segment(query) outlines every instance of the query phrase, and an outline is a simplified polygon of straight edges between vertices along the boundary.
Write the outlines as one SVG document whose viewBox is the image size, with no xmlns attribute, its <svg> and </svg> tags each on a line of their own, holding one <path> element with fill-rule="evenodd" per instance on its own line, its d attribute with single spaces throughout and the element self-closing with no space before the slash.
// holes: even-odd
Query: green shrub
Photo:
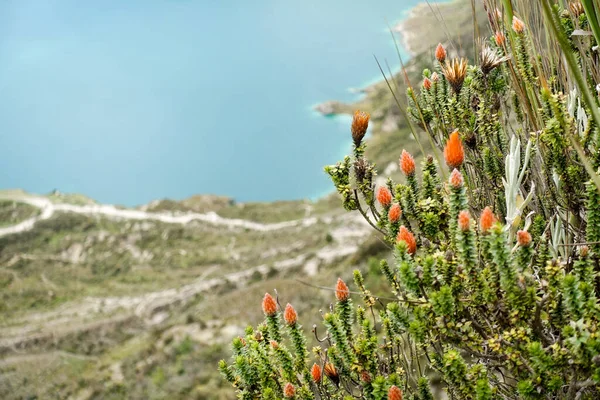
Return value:
<svg viewBox="0 0 600 400">
<path fill-rule="evenodd" d="M 407 113 L 418 127 L 426 131 L 438 152 L 424 160 L 419 177 L 412 156 L 404 150 L 399 157 L 405 183 L 374 184 L 375 166 L 366 159 L 364 137 L 369 120 L 367 113 L 357 112 L 352 122 L 353 154 L 334 166 L 326 167 L 345 209 L 359 212 L 393 250 L 393 264 L 381 260 L 380 271 L 390 290 L 378 296 L 367 289 L 361 272 L 354 271 L 355 293 L 340 279 L 335 289 L 336 304 L 323 314 L 323 326 L 313 330 L 318 342 L 309 360 L 306 341 L 295 310 L 288 304 L 283 311 L 269 293 L 263 300 L 264 322 L 233 341 L 233 361 L 218 364 L 222 374 L 237 390 L 240 399 L 402 399 L 433 399 L 432 383 L 444 388 L 451 399 L 600 399 L 600 303 L 597 298 L 600 230 L 600 179 L 596 171 L 600 163 L 598 86 L 600 79 L 595 21 L 600 14 L 600 7 L 591 1 L 572 2 L 563 11 L 546 0 L 531 2 L 503 0 L 504 9 L 494 13 L 493 1 L 486 2 L 494 36 L 484 43 L 474 66 L 463 59 L 448 60 L 444 46 L 435 49 L 436 61 L 431 70 L 425 70 L 420 90 L 409 87 Z M 589 35 L 566 36 L 575 30 L 592 30 Z M 523 21 L 512 14 L 521 6 Z M 355 305 L 350 295 L 360 298 L 361 305 Z"/>
</svg>

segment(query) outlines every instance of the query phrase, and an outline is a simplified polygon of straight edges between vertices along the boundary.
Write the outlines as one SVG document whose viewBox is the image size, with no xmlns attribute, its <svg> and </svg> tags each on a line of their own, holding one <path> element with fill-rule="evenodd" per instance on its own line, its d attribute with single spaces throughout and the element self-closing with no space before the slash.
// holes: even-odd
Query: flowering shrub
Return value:
<svg viewBox="0 0 600 400">
<path fill-rule="evenodd" d="M 309 357 L 307 338 L 299 323 L 301 319 L 289 303 L 283 310 L 269 293 L 262 302 L 266 321 L 233 342 L 233 363 L 220 362 L 220 371 L 244 399 L 433 399 L 431 382 L 435 380 L 454 399 L 546 399 L 600 398 L 600 303 L 597 297 L 600 254 L 600 196 L 597 170 L 600 165 L 598 90 L 600 79 L 598 48 L 600 29 L 594 28 L 600 9 L 590 1 L 573 1 L 562 11 L 545 0 L 532 7 L 547 25 L 546 37 L 555 38 L 558 47 L 529 34 L 527 18 L 519 19 L 508 6 L 501 11 L 487 7 L 493 34 L 482 46 L 476 63 L 470 66 L 465 59 L 451 58 L 443 45 L 436 46 L 434 66 L 423 72 L 424 79 L 420 92 L 408 87 L 409 114 L 434 143 L 434 155 L 425 158 L 417 175 L 414 157 L 404 150 L 398 158 L 404 184 L 389 180 L 383 185 L 375 185 L 376 168 L 366 159 L 364 137 L 369 121 L 368 113 L 356 112 L 352 125 L 353 154 L 337 164 L 326 168 L 347 211 L 358 211 L 393 249 L 393 264 L 381 260 L 381 271 L 389 286 L 389 293 L 379 296 L 367 290 L 361 271 L 354 271 L 354 291 L 340 279 L 335 287 L 335 305 L 323 317 L 324 333 L 312 330 L 318 343 Z M 360 295 L 361 305 L 355 305 L 350 294 Z"/>
</svg>

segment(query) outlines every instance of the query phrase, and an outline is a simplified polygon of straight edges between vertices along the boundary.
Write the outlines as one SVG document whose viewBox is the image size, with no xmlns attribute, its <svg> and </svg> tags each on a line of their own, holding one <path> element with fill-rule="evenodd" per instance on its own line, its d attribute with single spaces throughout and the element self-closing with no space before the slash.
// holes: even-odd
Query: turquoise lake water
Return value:
<svg viewBox="0 0 600 400">
<path fill-rule="evenodd" d="M 131 206 L 162 198 L 182 199 L 193 194 L 206 193 L 230 196 L 240 201 L 263 201 L 310 198 L 329 192 L 332 187 L 321 167 L 339 160 L 350 148 L 348 118 L 325 118 L 311 111 L 313 105 L 329 99 L 350 101 L 357 96 L 348 91 L 381 77 L 373 56 L 397 66 L 397 58 L 386 23 L 395 24 L 418 0 L 369 1 L 335 0 L 107 0 L 97 2 L 76 0 L 4 0 L 0 4 L 0 188 L 20 188 L 42 194 L 54 189 L 85 194 L 100 201 Z"/>
</svg>

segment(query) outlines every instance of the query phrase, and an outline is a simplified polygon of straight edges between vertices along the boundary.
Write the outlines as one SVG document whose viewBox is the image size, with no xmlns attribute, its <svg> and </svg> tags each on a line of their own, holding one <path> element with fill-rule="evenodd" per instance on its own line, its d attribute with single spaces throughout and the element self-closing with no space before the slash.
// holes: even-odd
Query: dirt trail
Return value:
<svg viewBox="0 0 600 400">
<path fill-rule="evenodd" d="M 367 224 L 357 215 L 345 214 L 317 218 L 313 217 L 278 223 L 267 224 L 237 219 L 222 218 L 215 213 L 185 213 L 151 212 L 129 209 L 120 209 L 110 205 L 78 205 L 63 203 L 54 203 L 48 198 L 25 194 L 4 194 L 0 198 L 29 204 L 40 209 L 40 213 L 34 217 L 12 226 L 0 228 L 0 237 L 32 230 L 37 222 L 51 218 L 57 212 L 67 212 L 125 220 L 151 220 L 175 224 L 187 224 L 193 221 L 201 221 L 214 225 L 260 231 L 273 231 L 293 227 L 309 226 L 318 223 L 329 224 L 333 241 L 317 251 L 278 261 L 274 263 L 260 265 L 218 277 L 208 279 L 204 276 L 200 276 L 192 282 L 181 286 L 133 296 L 89 297 L 65 304 L 51 311 L 27 314 L 21 317 L 4 322 L 0 329 L 0 355 L 18 354 L 31 348 L 50 349 L 56 347 L 62 338 L 74 333 L 94 332 L 115 329 L 131 324 L 151 326 L 160 323 L 170 316 L 173 307 L 191 302 L 199 294 L 212 292 L 226 286 L 244 287 L 259 273 L 265 278 L 274 268 L 279 274 L 293 268 L 302 268 L 305 275 L 315 275 L 320 266 L 356 252 L 358 244 L 370 230 Z M 42 276 L 43 283 L 49 287 L 54 283 Z M 286 254 L 286 249 L 275 249 L 275 254 Z M 210 268 L 220 268 L 216 265 Z"/>
<path fill-rule="evenodd" d="M 179 224 L 187 224 L 193 221 L 200 221 L 215 225 L 259 231 L 273 231 L 298 226 L 309 226 L 317 223 L 317 217 L 308 217 L 302 219 L 269 224 L 237 219 L 223 218 L 214 212 L 177 214 L 166 212 L 152 212 L 130 209 L 119 209 L 112 205 L 95 204 L 91 205 L 76 205 L 64 203 L 54 203 L 47 198 L 32 195 L 18 194 L 11 195 L 1 194 L 0 200 L 10 200 L 28 204 L 41 209 L 40 214 L 12 226 L 0 228 L 0 237 L 23 232 L 31 230 L 38 221 L 51 218 L 55 212 L 68 212 L 89 215 L 101 215 L 109 218 L 129 220 L 152 220 L 166 223 Z"/>
</svg>

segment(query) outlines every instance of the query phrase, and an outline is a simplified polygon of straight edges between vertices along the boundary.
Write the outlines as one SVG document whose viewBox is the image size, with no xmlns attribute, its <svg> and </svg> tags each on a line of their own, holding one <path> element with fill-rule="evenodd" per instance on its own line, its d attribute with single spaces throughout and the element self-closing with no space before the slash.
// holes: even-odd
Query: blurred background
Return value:
<svg viewBox="0 0 600 400">
<path fill-rule="evenodd" d="M 420 85 L 419 67 L 432 60 L 432 49 L 439 41 L 447 44 L 450 52 L 469 55 L 472 31 L 470 0 L 433 4 L 415 0 L 347 1 L 146 0 L 87 2 L 72 0 L 8 0 L 0 2 L 0 216 L 0 397 L 10 399 L 234 398 L 232 390 L 218 377 L 216 362 L 229 356 L 229 341 L 261 318 L 260 302 L 265 292 L 277 289 L 285 302 L 294 302 L 307 329 L 320 319 L 319 308 L 331 301 L 331 293 L 304 284 L 332 286 L 338 275 L 349 277 L 356 266 L 373 279 L 378 258 L 385 249 L 359 217 L 344 213 L 322 168 L 341 159 L 350 149 L 349 115 L 357 108 L 372 113 L 368 154 L 387 175 L 397 174 L 397 159 L 403 147 L 422 157 L 377 66 L 375 56 L 389 77 L 399 71 L 401 57 L 412 85 Z M 402 94 L 407 82 L 398 75 L 392 80 Z M 478 10 L 482 27 L 487 23 L 482 10 Z"/>
</svg>

